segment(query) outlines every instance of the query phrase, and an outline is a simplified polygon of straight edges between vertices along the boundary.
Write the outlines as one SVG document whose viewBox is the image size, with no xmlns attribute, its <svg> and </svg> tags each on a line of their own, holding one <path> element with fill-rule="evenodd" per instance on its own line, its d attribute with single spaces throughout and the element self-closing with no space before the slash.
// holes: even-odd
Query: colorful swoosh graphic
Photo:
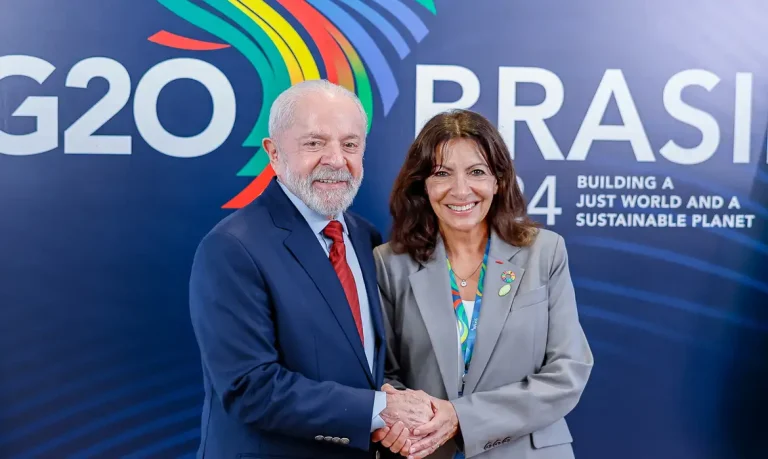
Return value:
<svg viewBox="0 0 768 459">
<path fill-rule="evenodd" d="M 283 90 L 301 81 L 325 78 L 354 92 L 358 95 L 368 116 L 370 129 L 374 111 L 374 86 L 385 117 L 400 93 L 390 63 L 368 30 L 373 29 L 384 37 L 399 58 L 404 59 L 410 52 L 408 41 L 388 18 L 395 18 L 412 39 L 419 43 L 427 35 L 428 29 L 417 13 L 408 3 L 436 14 L 435 0 L 374 0 L 368 3 L 361 0 L 156 0 L 179 17 L 217 38 L 218 42 L 185 37 L 163 29 L 147 39 L 151 42 L 171 48 L 198 51 L 214 51 L 234 47 L 251 63 L 260 78 L 264 96 L 257 120 L 242 146 L 255 148 L 257 153 L 238 171 L 237 176 L 253 177 L 252 181 L 239 193 L 221 207 L 231 209 L 241 208 L 260 195 L 274 175 L 266 153 L 261 148 L 261 139 L 267 136 L 268 113 L 272 102 Z M 304 36 L 308 36 L 317 52 L 314 56 Z"/>
</svg>

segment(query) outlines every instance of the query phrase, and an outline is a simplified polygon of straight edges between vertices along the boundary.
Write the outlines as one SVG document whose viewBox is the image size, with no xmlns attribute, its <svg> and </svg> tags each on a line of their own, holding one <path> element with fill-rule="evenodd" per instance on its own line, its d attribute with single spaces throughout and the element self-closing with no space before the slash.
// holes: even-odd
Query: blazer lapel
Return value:
<svg viewBox="0 0 768 459">
<path fill-rule="evenodd" d="M 383 318 L 379 300 L 378 287 L 378 283 L 376 278 L 375 263 L 373 256 L 373 247 L 368 234 L 361 230 L 354 217 L 345 214 L 345 220 L 349 230 L 350 238 L 352 243 L 363 275 L 371 319 L 374 331 L 374 358 L 378 356 L 382 347 L 386 345 L 386 340 L 383 323 Z M 383 379 L 383 366 L 378 365 L 374 359 L 374 369 L 382 368 L 381 377 L 374 375 L 375 380 L 374 385 L 379 386 L 378 382 Z"/>
<path fill-rule="evenodd" d="M 442 241 L 439 237 L 431 260 L 425 264 L 422 269 L 410 275 L 409 280 L 418 306 L 429 336 L 438 364 L 448 399 L 454 399 L 458 394 L 458 388 L 459 367 L 457 325 L 453 309 L 449 278 L 445 261 L 445 250 Z"/>
<path fill-rule="evenodd" d="M 342 286 L 327 256 L 309 227 L 301 215 L 282 191 L 277 183 L 273 181 L 264 193 L 273 203 L 269 208 L 276 225 L 291 232 L 284 241 L 285 248 L 293 255 L 316 286 L 330 308 L 343 332 L 352 347 L 372 386 L 374 382 L 367 361 L 364 349 L 355 324 Z"/>
<path fill-rule="evenodd" d="M 511 308 L 512 303 L 525 270 L 510 261 L 520 249 L 508 244 L 492 232 L 489 254 L 484 283 L 483 297 L 474 351 L 466 381 L 465 393 L 472 393 L 489 361 Z M 510 284 L 510 291 L 503 295 L 501 290 L 506 283 L 501 276 L 510 271 L 516 277 Z"/>
</svg>

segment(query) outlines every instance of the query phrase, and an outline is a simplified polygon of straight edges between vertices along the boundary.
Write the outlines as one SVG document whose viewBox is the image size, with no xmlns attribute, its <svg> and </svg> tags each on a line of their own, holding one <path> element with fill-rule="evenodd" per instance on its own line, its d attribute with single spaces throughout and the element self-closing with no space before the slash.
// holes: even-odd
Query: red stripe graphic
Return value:
<svg viewBox="0 0 768 459">
<path fill-rule="evenodd" d="M 262 172 L 244 189 L 222 207 L 225 209 L 236 209 L 244 207 L 247 205 L 260 195 L 275 175 L 274 171 L 269 163 Z"/>
<path fill-rule="evenodd" d="M 181 36 L 164 30 L 161 30 L 148 38 L 148 41 L 161 45 L 173 48 L 196 51 L 205 51 L 222 49 L 230 47 L 230 45 L 199 40 Z"/>
<path fill-rule="evenodd" d="M 306 2 L 297 2 L 293 0 L 277 0 L 281 5 L 292 14 L 307 31 L 316 45 L 325 65 L 328 81 L 345 86 L 351 84 L 353 88 L 354 80 L 351 68 L 342 49 L 329 32 L 338 32 L 337 28 L 321 14 Z"/>
</svg>

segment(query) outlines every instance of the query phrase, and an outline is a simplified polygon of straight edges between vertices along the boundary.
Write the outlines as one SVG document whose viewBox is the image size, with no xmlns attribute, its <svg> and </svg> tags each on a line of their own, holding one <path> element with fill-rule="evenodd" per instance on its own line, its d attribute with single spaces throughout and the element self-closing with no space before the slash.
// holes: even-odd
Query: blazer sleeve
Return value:
<svg viewBox="0 0 768 459">
<path fill-rule="evenodd" d="M 375 260 L 380 299 L 383 313 L 383 322 L 386 335 L 387 344 L 386 349 L 385 374 L 384 382 L 400 390 L 405 390 L 406 388 L 402 381 L 399 363 L 397 357 L 399 354 L 399 340 L 394 325 L 396 324 L 394 298 L 385 260 L 384 259 L 379 248 L 374 249 L 374 260 Z"/>
<path fill-rule="evenodd" d="M 280 364 L 270 293 L 261 271 L 239 239 L 227 232 L 214 232 L 205 237 L 195 254 L 190 281 L 190 310 L 193 327 L 200 348 L 203 367 L 225 411 L 242 422 L 262 430 L 305 439 L 314 439 L 318 434 L 350 439 L 346 446 L 367 451 L 370 445 L 371 416 L 374 400 L 374 391 L 349 387 L 330 381 L 319 382 L 287 369 Z"/>
<path fill-rule="evenodd" d="M 561 419 L 575 407 L 589 378 L 593 364 L 593 357 L 578 319 L 577 308 L 574 289 L 569 272 L 567 252 L 562 237 L 558 236 L 549 273 L 548 293 L 549 297 L 549 323 L 544 364 L 538 373 L 527 376 L 523 381 L 503 386 L 493 390 L 473 393 L 452 401 L 457 414 L 467 457 L 475 456 L 497 445 L 509 442 L 548 426 Z"/>
</svg>

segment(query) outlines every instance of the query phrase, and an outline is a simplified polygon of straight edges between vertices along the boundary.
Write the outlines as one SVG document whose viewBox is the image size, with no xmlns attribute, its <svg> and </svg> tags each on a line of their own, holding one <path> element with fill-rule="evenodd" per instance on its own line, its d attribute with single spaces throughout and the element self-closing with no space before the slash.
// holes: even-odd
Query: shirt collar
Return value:
<svg viewBox="0 0 768 459">
<path fill-rule="evenodd" d="M 329 222 L 330 220 L 326 217 L 309 208 L 304 202 L 293 193 L 278 179 L 277 182 L 286 195 L 298 210 L 310 227 L 314 234 L 321 234 Z M 339 221 L 342 225 L 344 233 L 349 234 L 347 225 L 344 219 L 343 213 L 339 212 L 333 219 Z"/>
</svg>

